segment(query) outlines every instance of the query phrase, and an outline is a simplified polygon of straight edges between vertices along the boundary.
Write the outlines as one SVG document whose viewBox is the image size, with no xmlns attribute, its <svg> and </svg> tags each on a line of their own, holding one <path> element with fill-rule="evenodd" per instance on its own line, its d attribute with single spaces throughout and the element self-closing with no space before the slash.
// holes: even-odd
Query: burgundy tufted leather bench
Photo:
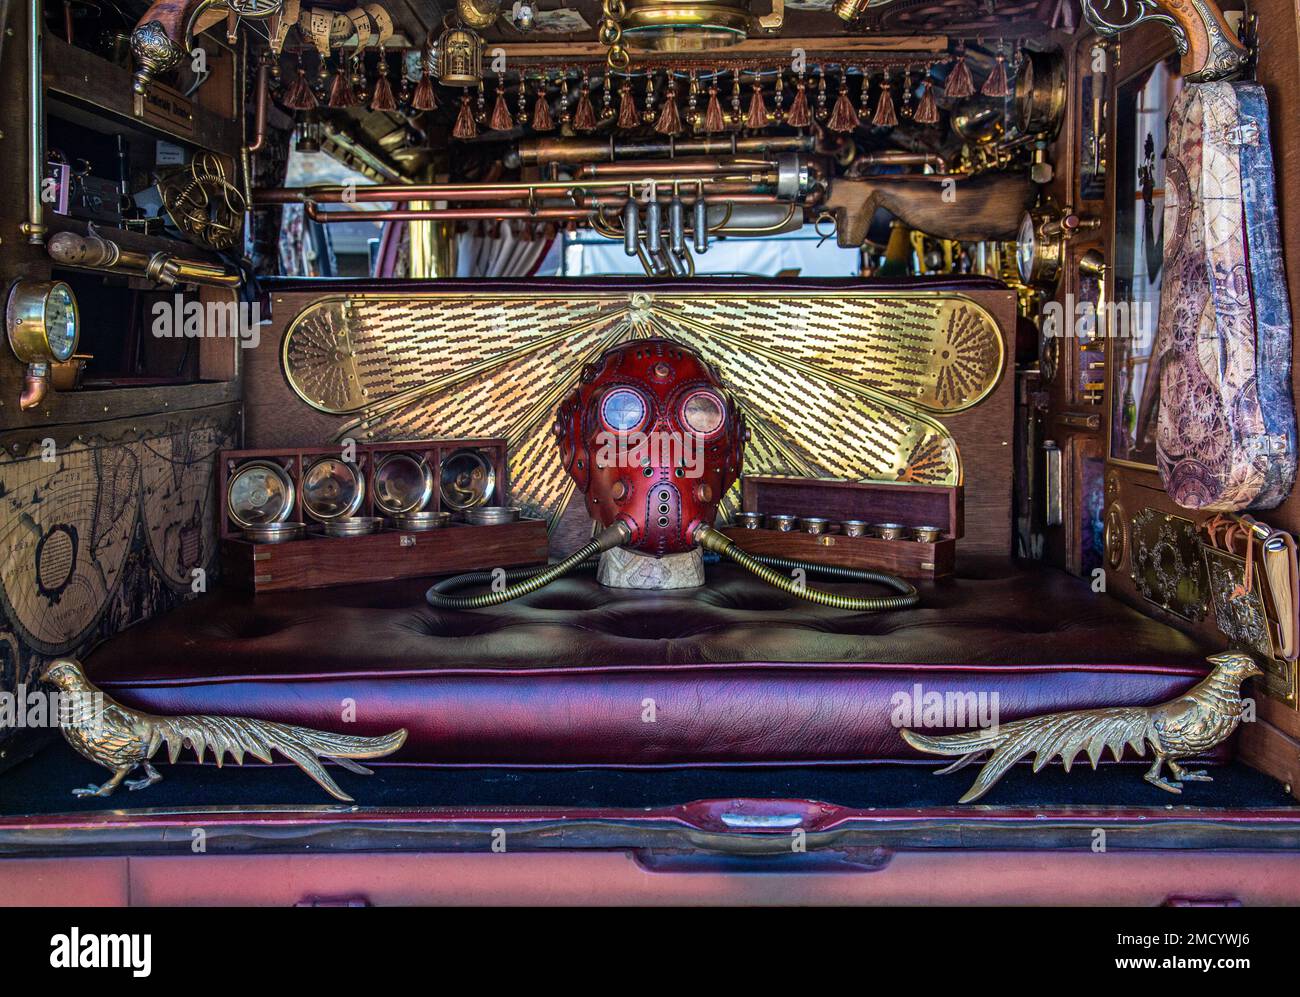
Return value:
<svg viewBox="0 0 1300 997">
<path fill-rule="evenodd" d="M 602 589 L 590 574 L 574 576 L 510 604 L 471 613 L 434 611 L 422 600 L 426 582 L 400 582 L 254 597 L 223 590 L 116 636 L 88 657 L 88 672 L 107 692 L 131 706 L 164 713 L 237 713 L 337 730 L 348 703 L 354 703 L 357 734 L 407 727 L 411 735 L 398 761 L 474 765 L 661 765 L 850 762 L 914 758 L 892 723 L 899 703 L 917 692 L 996 694 L 1001 721 L 1054 710 L 1158 702 L 1188 688 L 1204 674 L 1207 647 L 1058 571 L 984 560 L 962 566 L 955 581 L 924 586 L 922 609 L 899 613 L 853 615 L 791 598 L 728 565 L 709 565 L 709 586 L 667 594 Z"/>
</svg>

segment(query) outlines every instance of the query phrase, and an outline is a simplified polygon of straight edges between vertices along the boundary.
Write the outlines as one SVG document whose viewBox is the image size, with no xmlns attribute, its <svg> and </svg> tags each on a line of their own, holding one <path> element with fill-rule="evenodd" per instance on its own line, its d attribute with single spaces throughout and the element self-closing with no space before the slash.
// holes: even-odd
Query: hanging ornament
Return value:
<svg viewBox="0 0 1300 997">
<path fill-rule="evenodd" d="M 824 69 L 819 68 L 818 73 L 818 85 L 816 99 L 816 108 L 814 113 L 816 120 L 825 122 L 828 116 L 827 101 L 827 90 L 826 75 Z"/>
<path fill-rule="evenodd" d="M 842 67 L 838 95 L 828 122 L 828 128 L 833 131 L 840 132 L 851 132 L 857 128 L 859 124 L 858 116 L 849 97 L 848 77 L 846 69 Z"/>
<path fill-rule="evenodd" d="M 585 71 L 580 84 L 580 95 L 573 116 L 573 125 L 575 129 L 582 131 L 588 131 L 597 127 L 597 121 L 592 103 L 589 96 L 590 86 L 590 77 Z"/>
<path fill-rule="evenodd" d="M 939 122 L 939 112 L 931 83 L 927 79 L 922 86 L 922 94 L 913 119 L 920 124 L 931 125 Z"/>
<path fill-rule="evenodd" d="M 887 69 L 882 77 L 880 93 L 875 111 L 871 121 L 873 125 L 881 127 L 894 127 L 899 123 L 891 91 L 892 87 Z"/>
<path fill-rule="evenodd" d="M 723 131 L 726 127 L 726 121 L 719 100 L 716 79 L 717 75 L 716 71 L 708 89 L 709 97 L 703 121 L 703 128 L 706 133 L 714 133 Z"/>
<path fill-rule="evenodd" d="M 436 109 L 438 105 L 436 98 L 435 91 L 429 71 L 427 59 L 422 58 L 422 73 L 411 99 L 411 106 L 414 111 L 431 111 Z"/>
<path fill-rule="evenodd" d="M 505 83 L 503 75 L 498 72 L 496 86 L 496 94 L 493 112 L 489 124 L 490 129 L 498 131 L 507 131 L 514 128 L 514 120 L 509 109 L 505 96 Z"/>
<path fill-rule="evenodd" d="M 756 74 L 752 86 L 752 92 L 749 109 L 745 121 L 746 127 L 753 131 L 757 131 L 767 127 L 769 123 L 769 115 L 765 104 L 761 81 Z"/>
<path fill-rule="evenodd" d="M 613 91 L 611 78 L 607 73 L 604 77 L 602 84 L 602 110 L 601 119 L 606 120 L 613 117 L 612 102 Z"/>
<path fill-rule="evenodd" d="M 642 114 L 642 121 L 646 124 L 653 124 L 657 118 L 654 106 L 655 102 L 655 78 L 653 72 L 647 72 L 646 84 Z"/>
<path fill-rule="evenodd" d="M 463 140 L 475 138 L 478 133 L 478 129 L 471 106 L 469 93 L 467 89 L 462 93 L 460 110 L 452 131 L 453 138 Z"/>
<path fill-rule="evenodd" d="M 330 89 L 328 100 L 328 106 L 332 108 L 345 108 L 358 106 L 359 102 L 350 82 L 346 61 L 340 52 L 337 68 Z"/>
<path fill-rule="evenodd" d="M 1000 45 L 993 70 L 985 81 L 981 90 L 981 94 L 988 97 L 1001 98 L 1009 96 L 1009 90 L 1006 58 Z"/>
<path fill-rule="evenodd" d="M 974 92 L 973 80 L 965 58 L 965 47 L 964 42 L 959 42 L 957 47 L 955 61 L 950 70 L 947 79 L 944 92 L 946 97 L 959 99 L 971 96 Z"/>
<path fill-rule="evenodd" d="M 314 109 L 318 106 L 318 101 L 306 78 L 306 74 L 301 61 L 301 53 L 299 53 L 295 79 L 286 90 L 282 101 L 285 108 L 294 111 L 302 111 Z"/>
<path fill-rule="evenodd" d="M 693 127 L 697 127 L 698 123 L 697 111 L 700 88 L 696 69 L 692 68 L 689 73 L 686 120 Z"/>
<path fill-rule="evenodd" d="M 521 71 L 520 75 L 517 94 L 517 121 L 521 126 L 526 124 L 528 120 L 526 91 L 524 74 Z"/>
<path fill-rule="evenodd" d="M 862 82 L 859 97 L 858 116 L 860 121 L 870 121 L 870 111 L 868 105 L 870 90 L 870 80 L 869 69 L 866 65 L 861 68 Z"/>
<path fill-rule="evenodd" d="M 396 110 L 397 105 L 388 76 L 389 69 L 384 46 L 381 45 L 379 49 L 378 74 L 370 104 L 370 110 L 383 112 Z"/>
<path fill-rule="evenodd" d="M 741 96 L 740 73 L 740 69 L 734 69 L 732 77 L 732 88 L 730 97 L 731 113 L 731 120 L 738 129 L 743 123 L 741 111 Z"/>
<path fill-rule="evenodd" d="M 620 87 L 620 107 L 617 124 L 620 129 L 636 129 L 640 123 L 640 116 L 637 109 L 630 79 L 625 78 Z"/>
<path fill-rule="evenodd" d="M 795 96 L 785 116 L 785 123 L 791 127 L 798 128 L 806 128 L 812 123 L 812 119 L 806 92 L 807 84 L 805 73 L 801 72 L 798 77 L 795 87 Z"/>
<path fill-rule="evenodd" d="M 784 119 L 785 114 L 784 109 L 784 72 L 778 67 L 776 72 L 774 85 L 772 117 L 773 123 L 781 123 Z"/>
<path fill-rule="evenodd" d="M 912 80 L 912 69 L 909 64 L 905 70 L 902 86 L 902 96 L 900 110 L 902 117 L 912 117 L 914 112 L 913 105 L 915 87 Z"/>
<path fill-rule="evenodd" d="M 364 71 L 364 60 L 359 50 L 352 58 L 350 78 L 352 89 L 360 105 L 368 104 L 370 93 Z"/>
<path fill-rule="evenodd" d="M 442 85 L 468 87 L 476 86 L 482 81 L 482 40 L 476 32 L 464 26 L 448 26 L 439 37 L 437 74 Z"/>
<path fill-rule="evenodd" d="M 537 83 L 537 91 L 531 123 L 531 127 L 534 131 L 543 132 L 553 130 L 555 125 L 547 97 L 548 78 L 544 77 Z"/>
<path fill-rule="evenodd" d="M 676 102 L 676 84 L 670 73 L 663 108 L 654 126 L 657 133 L 668 135 L 675 135 L 681 132 L 682 128 L 681 117 Z"/>
<path fill-rule="evenodd" d="M 561 75 L 560 84 L 560 100 L 559 104 L 560 112 L 559 123 L 562 130 L 568 131 L 572 120 L 571 110 L 569 104 L 568 95 L 569 89 L 567 71 Z"/>
<path fill-rule="evenodd" d="M 475 119 L 478 124 L 482 125 L 487 123 L 488 119 L 486 111 L 486 105 L 485 90 L 481 82 L 476 89 L 476 98 Z"/>
</svg>

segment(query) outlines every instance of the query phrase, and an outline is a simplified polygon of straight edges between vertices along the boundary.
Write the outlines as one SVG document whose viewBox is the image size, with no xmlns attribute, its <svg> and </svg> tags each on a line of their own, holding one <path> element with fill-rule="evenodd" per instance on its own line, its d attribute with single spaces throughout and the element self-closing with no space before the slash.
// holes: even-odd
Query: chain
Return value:
<svg viewBox="0 0 1300 997">
<path fill-rule="evenodd" d="M 601 43 L 608 49 L 606 59 L 609 70 L 620 72 L 626 70 L 630 63 L 630 57 L 623 45 L 621 22 L 626 12 L 624 0 L 603 0 L 602 11 L 603 15 L 598 36 Z"/>
</svg>

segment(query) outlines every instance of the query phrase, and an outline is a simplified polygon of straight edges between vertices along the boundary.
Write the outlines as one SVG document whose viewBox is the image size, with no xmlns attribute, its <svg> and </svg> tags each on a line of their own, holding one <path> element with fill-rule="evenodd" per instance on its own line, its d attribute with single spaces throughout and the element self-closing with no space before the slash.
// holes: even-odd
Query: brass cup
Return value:
<svg viewBox="0 0 1300 997">
<path fill-rule="evenodd" d="M 805 517 L 799 519 L 799 525 L 802 530 L 810 534 L 817 535 L 826 533 L 829 526 L 829 520 L 821 517 Z"/>
<path fill-rule="evenodd" d="M 747 529 L 755 530 L 763 528 L 764 518 L 763 514 L 754 512 L 738 512 L 735 517 L 735 525 Z"/>
<path fill-rule="evenodd" d="M 905 525 L 896 523 L 879 523 L 875 524 L 871 524 L 869 528 L 871 534 L 881 539 L 890 540 L 897 540 L 902 539 L 907 535 L 908 529 Z"/>
<path fill-rule="evenodd" d="M 935 543 L 942 539 L 943 535 L 943 529 L 936 526 L 916 526 L 911 529 L 911 533 L 914 540 L 924 543 Z"/>
<path fill-rule="evenodd" d="M 868 535 L 869 524 L 861 520 L 844 520 L 839 523 L 843 535 L 851 537 L 862 537 Z"/>
<path fill-rule="evenodd" d="M 777 530 L 783 532 L 791 532 L 795 530 L 797 522 L 797 517 L 785 514 L 767 515 L 767 524 L 768 528 Z"/>
</svg>

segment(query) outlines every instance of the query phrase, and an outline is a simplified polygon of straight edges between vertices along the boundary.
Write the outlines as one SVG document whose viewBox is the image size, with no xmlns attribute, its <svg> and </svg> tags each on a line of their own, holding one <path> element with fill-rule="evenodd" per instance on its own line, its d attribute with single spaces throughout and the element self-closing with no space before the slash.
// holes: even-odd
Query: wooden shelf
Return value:
<svg viewBox="0 0 1300 997">
<path fill-rule="evenodd" d="M 121 126 L 176 142 L 206 149 L 235 158 L 239 158 L 242 142 L 242 127 L 238 119 L 225 117 L 201 107 L 199 100 L 193 100 L 193 133 L 167 127 L 135 116 L 131 72 L 86 50 L 73 46 L 48 31 L 44 36 L 44 64 L 43 77 L 48 91 L 76 103 L 88 106 L 107 116 L 89 119 L 87 126 L 108 134 L 121 130 Z"/>
</svg>

